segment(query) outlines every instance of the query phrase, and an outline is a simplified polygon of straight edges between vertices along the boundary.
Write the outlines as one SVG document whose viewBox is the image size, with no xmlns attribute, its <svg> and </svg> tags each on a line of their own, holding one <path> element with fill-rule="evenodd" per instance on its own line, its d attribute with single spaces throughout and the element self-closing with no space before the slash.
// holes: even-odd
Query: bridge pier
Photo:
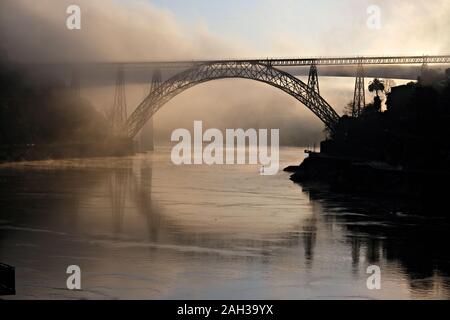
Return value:
<svg viewBox="0 0 450 320">
<path fill-rule="evenodd" d="M 362 111 L 365 106 L 365 83 L 364 68 L 362 63 L 360 62 L 357 67 L 357 71 L 355 83 L 354 96 L 352 108 L 352 117 L 358 117 L 360 116 Z"/>
<path fill-rule="evenodd" d="M 121 65 L 117 71 L 115 92 L 114 101 L 112 109 L 111 117 L 112 135 L 126 135 L 127 108 L 125 86 L 125 75 L 123 67 Z"/>
<path fill-rule="evenodd" d="M 420 69 L 420 74 L 418 76 L 418 80 L 419 82 L 423 82 L 423 81 L 426 77 L 426 75 L 430 69 L 428 63 L 427 64 L 427 59 L 428 58 L 424 57 L 423 62 Z"/>
<path fill-rule="evenodd" d="M 141 152 L 154 151 L 154 121 L 152 116 L 148 121 L 141 131 L 139 138 L 139 151 Z M 158 68 L 153 73 L 149 92 L 144 95 L 150 94 L 160 85 L 162 81 L 161 72 Z"/>
<path fill-rule="evenodd" d="M 313 61 L 310 67 L 309 75 L 308 80 L 308 87 L 313 91 L 320 95 L 320 90 L 319 86 L 318 73 L 317 66 L 315 62 L 316 61 Z"/>
</svg>

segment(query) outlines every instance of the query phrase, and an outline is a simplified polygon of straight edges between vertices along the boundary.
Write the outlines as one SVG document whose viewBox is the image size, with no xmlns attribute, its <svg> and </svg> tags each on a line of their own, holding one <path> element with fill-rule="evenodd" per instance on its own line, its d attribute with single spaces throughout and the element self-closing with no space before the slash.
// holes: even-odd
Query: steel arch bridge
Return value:
<svg viewBox="0 0 450 320">
<path fill-rule="evenodd" d="M 166 103 L 177 95 L 190 88 L 196 85 L 206 82 L 219 79 L 236 78 L 248 79 L 262 82 L 280 89 L 298 100 L 314 113 L 331 131 L 340 118 L 336 111 L 327 103 L 313 87 L 309 86 L 302 81 L 288 73 L 275 68 L 269 64 L 251 61 L 222 61 L 205 63 L 195 66 L 174 76 L 168 80 L 156 86 L 144 100 L 140 104 L 127 120 L 126 127 L 128 136 L 133 139 L 139 132 L 150 118 Z"/>
</svg>

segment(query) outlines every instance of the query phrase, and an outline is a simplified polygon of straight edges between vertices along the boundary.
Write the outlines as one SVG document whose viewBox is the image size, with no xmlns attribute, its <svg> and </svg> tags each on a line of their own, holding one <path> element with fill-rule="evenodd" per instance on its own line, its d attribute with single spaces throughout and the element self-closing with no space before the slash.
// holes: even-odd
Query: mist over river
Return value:
<svg viewBox="0 0 450 320">
<path fill-rule="evenodd" d="M 280 172 L 274 176 L 260 176 L 258 166 L 246 165 L 224 166 L 174 166 L 170 160 L 170 150 L 162 148 L 155 152 L 122 158 L 45 161 L 0 165 L 0 261 L 16 267 L 16 296 L 7 298 L 44 299 L 323 299 L 410 299 L 414 298 L 435 299 L 450 298 L 450 292 L 449 221 L 443 218 L 429 218 L 403 211 L 395 204 L 333 193 L 324 188 L 307 188 L 291 183 L 288 173 Z M 301 162 L 305 155 L 302 148 L 281 148 L 280 153 L 280 168 Z M 81 291 L 66 290 L 67 270 L 68 265 L 78 265 L 82 271 Z M 382 290 L 368 290 L 366 269 L 371 265 L 379 265 L 382 273 Z"/>
</svg>

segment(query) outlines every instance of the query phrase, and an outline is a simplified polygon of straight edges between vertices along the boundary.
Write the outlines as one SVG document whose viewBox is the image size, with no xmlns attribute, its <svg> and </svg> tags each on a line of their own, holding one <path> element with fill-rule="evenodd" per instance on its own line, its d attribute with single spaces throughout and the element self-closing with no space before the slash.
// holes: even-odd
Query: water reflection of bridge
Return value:
<svg viewBox="0 0 450 320">
<path fill-rule="evenodd" d="M 111 172 L 111 176 L 123 175 L 123 178 L 113 178 L 118 184 L 122 184 L 112 196 L 123 197 L 118 201 L 111 202 L 117 207 L 112 209 L 112 213 L 123 212 L 125 216 L 113 214 L 114 226 L 120 226 L 114 229 L 118 236 L 123 232 L 123 226 L 126 222 L 126 202 L 132 201 L 139 213 L 144 218 L 148 235 L 147 239 L 148 243 L 213 249 L 228 248 L 255 248 L 258 256 L 248 256 L 244 259 L 262 259 L 263 263 L 273 263 L 287 250 L 303 247 L 303 261 L 296 261 L 307 270 L 311 270 L 315 267 L 316 249 L 318 239 L 334 233 L 343 226 L 345 242 L 350 251 L 352 271 L 356 276 L 361 276 L 368 264 L 382 264 L 386 261 L 399 262 L 410 278 L 412 288 L 416 289 L 431 290 L 438 280 L 425 281 L 422 285 L 414 280 L 426 278 L 432 279 L 437 273 L 445 277 L 450 274 L 450 269 L 445 260 L 445 232 L 437 233 L 426 227 L 415 228 L 410 225 L 406 227 L 397 219 L 389 215 L 390 210 L 397 208 L 388 203 L 381 206 L 377 201 L 376 210 L 371 211 L 366 199 L 351 201 L 346 201 L 337 196 L 322 190 L 304 189 L 310 196 L 312 211 L 311 215 L 301 217 L 292 227 L 278 234 L 258 239 L 238 239 L 233 237 L 232 230 L 221 234 L 212 234 L 207 231 L 189 225 L 175 218 L 152 197 L 152 181 L 153 175 L 152 162 L 144 157 L 138 160 L 147 164 L 133 165 L 134 169 L 121 169 Z M 424 237 L 419 239 L 416 235 L 417 231 Z M 424 251 L 416 249 L 424 246 Z"/>
<path fill-rule="evenodd" d="M 184 216 L 168 204 L 179 195 L 168 199 L 160 187 L 162 177 L 166 178 L 168 171 L 162 170 L 153 154 L 127 159 L 109 159 L 107 164 L 103 159 L 91 170 L 94 159 L 83 167 L 81 161 L 68 161 L 74 169 L 52 168 L 8 171 L 0 187 L 5 196 L 4 207 L 15 209 L 2 211 L 1 218 L 11 222 L 3 225 L 0 236 L 1 249 L 11 257 L 12 264 L 22 259 L 26 262 L 37 254 L 34 247 L 17 249 L 14 243 L 36 242 L 53 264 L 67 262 L 51 255 L 89 256 L 93 258 L 91 268 L 97 263 L 101 270 L 109 268 L 96 259 L 100 257 L 109 264 L 121 264 L 121 256 L 131 260 L 148 259 L 165 268 L 165 258 L 188 263 L 207 261 L 215 266 L 237 262 L 253 268 L 256 263 L 268 269 L 288 270 L 315 276 L 334 268 L 323 264 L 338 261 L 342 272 L 353 274 L 358 281 L 364 277 L 367 264 L 376 264 L 386 268 L 394 268 L 398 279 L 407 279 L 411 292 L 426 297 L 428 292 L 440 290 L 439 297 L 449 296 L 450 258 L 446 247 L 449 241 L 449 221 L 398 215 L 400 204 L 387 201 L 372 201 L 337 195 L 322 188 L 302 187 L 311 200 L 305 199 L 306 211 L 299 207 L 297 214 L 287 214 L 284 205 L 293 204 L 286 195 L 275 199 L 273 210 L 283 212 L 282 216 L 288 223 L 277 229 L 273 223 L 260 232 L 257 222 L 249 223 L 245 216 L 254 217 L 246 212 L 216 232 L 216 228 L 203 228 L 213 221 L 204 216 L 205 224 L 192 223 L 192 216 Z M 20 226 L 39 231 L 30 233 L 8 227 Z M 243 202 L 242 209 L 251 199 L 247 194 L 238 200 Z M 175 180 L 165 186 L 178 185 L 185 180 Z M 236 232 L 233 228 L 236 223 L 245 225 Z M 194 203 L 200 205 L 205 202 L 195 198 Z M 247 236 L 246 229 L 257 234 Z M 55 241 L 61 241 L 60 245 L 54 246 Z M 97 243 L 105 246 L 98 249 Z M 121 199 L 110 201 L 117 196 Z M 192 206 L 187 210 L 197 210 Z"/>
<path fill-rule="evenodd" d="M 408 277 L 411 292 L 433 292 L 440 291 L 445 292 L 444 296 L 450 297 L 450 256 L 447 247 L 449 240 L 448 231 L 450 227 L 450 222 L 445 218 L 423 216 L 428 210 L 432 211 L 432 204 L 424 198 L 413 202 L 407 200 L 391 199 L 383 199 L 352 196 L 350 200 L 348 195 L 327 191 L 326 186 L 308 185 L 302 185 L 303 191 L 308 194 L 313 203 L 319 203 L 328 214 L 323 217 L 324 221 L 331 226 L 336 225 L 342 226 L 347 233 L 346 242 L 351 251 L 353 273 L 358 275 L 362 259 L 366 265 L 381 265 L 386 262 L 393 263 L 398 263 Z M 422 211 L 419 216 L 417 210 L 421 201 L 426 207 L 420 207 Z"/>
<path fill-rule="evenodd" d="M 127 212 L 134 207 L 145 222 L 148 243 L 171 245 L 192 246 L 202 248 L 222 248 L 231 246 L 237 248 L 261 248 L 258 253 L 267 258 L 271 256 L 271 248 L 275 241 L 270 236 L 266 239 L 236 239 L 230 234 L 226 232 L 219 235 L 191 226 L 184 225 L 176 218 L 167 213 L 167 209 L 160 205 L 152 196 L 152 185 L 153 171 L 151 154 L 146 154 L 134 163 L 130 160 L 129 167 L 113 168 L 109 174 L 107 187 L 111 206 L 112 230 L 116 239 L 127 232 L 124 227 L 127 217 Z M 291 230 L 286 230 L 284 235 L 272 235 L 276 240 L 276 247 L 297 247 L 299 242 L 303 240 L 305 248 L 305 261 L 312 267 L 315 240 L 317 219 L 312 217 L 293 225 Z M 300 224 L 304 227 L 300 232 L 294 231 L 300 229 Z"/>
</svg>

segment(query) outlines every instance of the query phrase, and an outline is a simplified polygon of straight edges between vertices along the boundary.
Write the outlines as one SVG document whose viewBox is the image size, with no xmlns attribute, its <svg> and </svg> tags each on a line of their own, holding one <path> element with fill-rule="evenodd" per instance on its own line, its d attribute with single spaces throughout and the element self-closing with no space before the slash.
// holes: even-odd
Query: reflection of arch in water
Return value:
<svg viewBox="0 0 450 320">
<path fill-rule="evenodd" d="M 151 161 L 147 161 L 144 165 L 142 161 L 139 166 L 140 167 L 139 174 L 134 173 L 130 162 L 128 164 L 130 168 L 117 168 L 112 171 L 109 177 L 109 195 L 111 203 L 113 226 L 115 234 L 121 234 L 125 222 L 127 197 L 130 196 L 132 201 L 134 201 L 139 213 L 145 216 L 149 241 L 156 241 L 161 233 L 160 227 L 162 223 L 163 218 L 160 213 L 160 209 L 152 201 L 151 195 L 152 179 L 152 168 Z"/>
<path fill-rule="evenodd" d="M 317 219 L 314 214 L 312 217 L 304 219 L 303 222 L 302 235 L 304 247 L 305 264 L 308 269 L 311 269 L 314 258 L 314 251 L 316 243 L 317 233 Z"/>
<path fill-rule="evenodd" d="M 134 209 L 143 218 L 142 225 L 146 228 L 146 232 L 149 243 L 158 243 L 209 248 L 222 248 L 226 242 L 234 248 L 246 248 L 257 247 L 262 249 L 259 253 L 262 259 L 270 260 L 274 257 L 270 252 L 273 241 L 262 236 L 258 239 L 247 238 L 235 239 L 228 233 L 212 234 L 201 229 L 180 223 L 177 216 L 173 216 L 171 211 L 167 211 L 156 203 L 152 196 L 152 182 L 155 172 L 154 163 L 151 159 L 154 155 L 148 154 L 134 158 L 132 165 L 127 164 L 134 169 L 113 169 L 109 178 L 110 192 L 115 230 L 116 234 L 123 232 L 127 213 L 132 213 Z M 277 239 L 277 247 L 297 247 L 302 236 L 298 231 L 304 223 L 297 221 L 287 230 L 272 236 Z M 307 247 L 307 251 L 314 251 Z"/>
<path fill-rule="evenodd" d="M 161 209 L 154 204 L 152 200 L 152 189 L 153 167 L 152 159 L 147 156 L 145 158 L 139 159 L 139 163 L 137 165 L 139 169 L 139 173 L 132 176 L 132 184 L 133 196 L 139 213 L 145 217 L 149 241 L 155 242 L 159 240 L 161 235 L 161 229 L 163 226 L 163 218 L 160 213 Z"/>
<path fill-rule="evenodd" d="M 305 267 L 311 266 L 314 255 L 317 217 L 299 217 L 295 219 L 288 229 L 279 230 L 274 233 L 265 234 L 257 237 L 245 237 L 235 238 L 230 235 L 234 230 L 226 230 L 222 233 L 216 234 L 212 229 L 207 231 L 179 220 L 181 217 L 159 205 L 152 196 L 152 182 L 156 172 L 164 174 L 159 168 L 155 172 L 154 153 L 136 157 L 126 164 L 126 168 L 117 168 L 112 170 L 108 178 L 111 201 L 113 224 L 116 235 L 125 232 L 126 214 L 138 213 L 141 223 L 131 225 L 126 230 L 144 231 L 142 239 L 138 233 L 133 233 L 132 237 L 143 240 L 143 244 L 147 241 L 150 249 L 159 244 L 178 246 L 190 246 L 207 250 L 218 250 L 229 247 L 236 251 L 235 254 L 249 259 L 260 259 L 262 263 L 273 263 L 277 256 L 272 254 L 272 250 L 294 247 L 303 244 L 305 252 Z M 135 223 L 135 216 L 129 221 Z M 248 250 L 248 248 L 254 248 L 259 250 Z M 277 239 L 274 247 L 273 239 Z M 217 258 L 222 259 L 220 253 Z M 228 259 L 227 254 L 222 257 Z"/>
<path fill-rule="evenodd" d="M 356 236 L 351 238 L 351 242 L 350 245 L 351 249 L 352 265 L 352 270 L 353 274 L 357 275 L 359 273 L 361 249 L 361 241 L 359 237 Z"/>
<path fill-rule="evenodd" d="M 123 225 L 124 213 L 126 203 L 126 199 L 127 191 L 129 187 L 129 181 L 131 174 L 131 169 L 125 169 L 114 169 L 109 178 L 109 196 L 110 196 L 114 233 L 118 234 L 121 233 Z"/>
</svg>

